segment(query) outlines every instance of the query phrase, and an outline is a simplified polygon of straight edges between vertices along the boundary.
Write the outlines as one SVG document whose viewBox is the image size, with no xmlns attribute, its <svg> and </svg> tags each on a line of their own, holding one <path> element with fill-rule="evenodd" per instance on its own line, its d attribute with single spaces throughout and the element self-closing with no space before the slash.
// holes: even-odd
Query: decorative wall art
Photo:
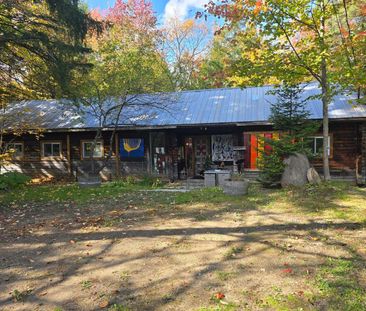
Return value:
<svg viewBox="0 0 366 311">
<path fill-rule="evenodd" d="M 233 139 L 232 135 L 212 135 L 212 161 L 216 162 L 219 161 L 233 161 Z"/>
<path fill-rule="evenodd" d="M 120 140 L 120 156 L 124 158 L 140 158 L 144 157 L 144 139 L 140 138 L 124 138 Z"/>
</svg>

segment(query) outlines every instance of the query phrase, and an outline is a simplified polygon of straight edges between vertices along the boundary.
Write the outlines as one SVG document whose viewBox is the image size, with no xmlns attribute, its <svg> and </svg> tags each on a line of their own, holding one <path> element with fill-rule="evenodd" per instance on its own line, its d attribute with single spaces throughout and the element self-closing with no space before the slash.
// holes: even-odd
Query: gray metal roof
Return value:
<svg viewBox="0 0 366 311">
<path fill-rule="evenodd" d="M 139 102 L 125 108 L 119 122 L 120 126 L 150 126 L 154 127 L 167 126 L 218 125 L 222 124 L 255 123 L 267 122 L 270 114 L 271 103 L 275 102 L 277 98 L 267 93 L 274 87 L 267 86 L 263 87 L 252 87 L 244 89 L 233 88 L 190 91 L 169 94 L 139 95 Z M 27 118 L 40 118 L 42 121 L 40 126 L 46 129 L 72 129 L 93 128 L 98 126 L 98 120 L 90 110 L 84 110 L 76 109 L 70 102 L 64 101 L 49 100 L 47 101 L 26 101 L 18 103 L 14 109 L 27 107 Z M 353 95 L 338 95 L 333 98 L 329 108 L 329 119 L 366 118 L 366 107 L 355 103 Z M 313 119 L 322 119 L 322 105 L 320 99 L 311 98 L 308 102 L 308 108 Z M 303 98 L 320 94 L 317 84 L 313 83 L 305 87 Z M 153 108 L 149 106 L 148 102 L 154 102 Z"/>
</svg>

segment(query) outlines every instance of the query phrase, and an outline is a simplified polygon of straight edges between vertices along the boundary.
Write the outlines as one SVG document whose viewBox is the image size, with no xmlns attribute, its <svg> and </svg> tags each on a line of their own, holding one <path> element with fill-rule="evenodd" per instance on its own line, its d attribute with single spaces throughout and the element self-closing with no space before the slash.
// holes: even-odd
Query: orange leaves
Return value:
<svg viewBox="0 0 366 311">
<path fill-rule="evenodd" d="M 366 16 L 366 4 L 361 4 L 360 7 L 360 13 L 362 16 Z"/>
<path fill-rule="evenodd" d="M 261 0 L 257 0 L 255 6 L 254 13 L 255 15 L 259 14 L 262 9 L 263 3 L 263 1 Z"/>
<path fill-rule="evenodd" d="M 224 294 L 220 292 L 219 292 L 215 294 L 215 298 L 218 300 L 221 300 L 225 298 L 225 294 Z"/>
</svg>

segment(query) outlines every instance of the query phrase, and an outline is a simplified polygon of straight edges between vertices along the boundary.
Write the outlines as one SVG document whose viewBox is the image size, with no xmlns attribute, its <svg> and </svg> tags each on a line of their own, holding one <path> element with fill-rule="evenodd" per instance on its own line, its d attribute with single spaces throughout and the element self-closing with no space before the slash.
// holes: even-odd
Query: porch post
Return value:
<svg viewBox="0 0 366 311">
<path fill-rule="evenodd" d="M 364 122 L 361 127 L 361 156 L 362 154 L 361 165 L 362 165 L 361 170 L 362 178 L 363 182 L 366 182 L 366 122 Z"/>
<path fill-rule="evenodd" d="M 120 164 L 120 158 L 119 141 L 119 133 L 116 133 L 115 136 L 115 152 L 116 170 L 116 174 L 117 178 L 119 178 L 121 177 Z"/>
<path fill-rule="evenodd" d="M 152 138 L 151 131 L 149 131 L 149 143 L 147 153 L 147 169 L 149 174 L 151 175 L 152 173 Z"/>
<path fill-rule="evenodd" d="M 69 175 L 73 174 L 72 173 L 72 170 L 71 155 L 70 138 L 70 136 L 68 133 L 66 137 L 67 154 L 68 170 Z"/>
</svg>

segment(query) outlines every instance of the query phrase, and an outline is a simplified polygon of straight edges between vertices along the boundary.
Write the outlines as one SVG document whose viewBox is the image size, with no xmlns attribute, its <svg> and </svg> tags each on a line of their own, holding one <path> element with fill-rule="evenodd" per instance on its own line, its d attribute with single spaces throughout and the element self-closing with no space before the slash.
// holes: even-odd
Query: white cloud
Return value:
<svg viewBox="0 0 366 311">
<path fill-rule="evenodd" d="M 205 6 L 203 5 L 206 4 L 210 1 L 206 0 L 169 0 L 165 7 L 164 16 L 164 21 L 171 19 L 177 18 L 181 20 L 187 17 L 188 14 L 190 9 L 201 9 Z"/>
</svg>

